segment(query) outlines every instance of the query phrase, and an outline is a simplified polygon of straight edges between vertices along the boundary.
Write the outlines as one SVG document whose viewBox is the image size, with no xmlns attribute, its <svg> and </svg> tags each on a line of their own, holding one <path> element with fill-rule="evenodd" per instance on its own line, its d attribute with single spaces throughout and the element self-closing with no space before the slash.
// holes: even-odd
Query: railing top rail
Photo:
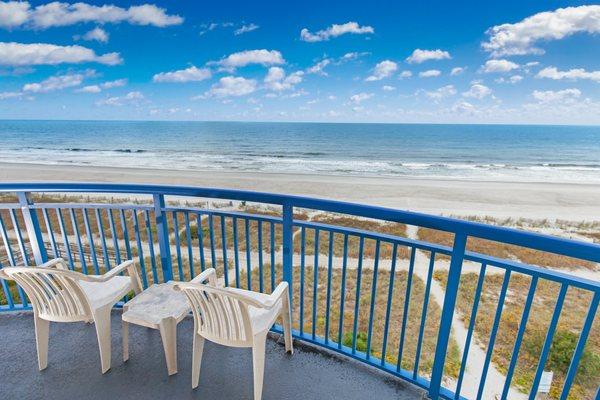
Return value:
<svg viewBox="0 0 600 400">
<path fill-rule="evenodd" d="M 536 233 L 521 231 L 516 229 L 494 226 L 446 217 L 369 205 L 364 205 L 340 201 L 299 196 L 229 189 L 160 185 L 134 184 L 80 183 L 68 183 L 54 182 L 50 183 L 0 183 L 0 192 L 66 192 L 79 193 L 88 192 L 99 193 L 155 194 L 192 197 L 213 198 L 292 206 L 302 208 L 341 213 L 402 223 L 466 235 L 525 247 L 600 263 L 600 245 L 582 242 Z"/>
</svg>

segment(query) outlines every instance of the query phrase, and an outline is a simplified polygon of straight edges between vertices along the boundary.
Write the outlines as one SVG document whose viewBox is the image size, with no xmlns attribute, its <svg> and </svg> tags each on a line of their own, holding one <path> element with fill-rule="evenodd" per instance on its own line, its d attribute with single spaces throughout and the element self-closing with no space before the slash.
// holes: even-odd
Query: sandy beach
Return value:
<svg viewBox="0 0 600 400">
<path fill-rule="evenodd" d="M 497 217 L 579 220 L 588 221 L 600 219 L 600 185 L 578 184 L 476 181 L 321 175 L 300 174 L 197 171 L 182 171 L 178 170 L 83 166 L 0 163 L 0 182 L 55 181 L 142 183 L 207 186 L 303 195 L 348 201 L 444 215 L 487 215 Z"/>
</svg>

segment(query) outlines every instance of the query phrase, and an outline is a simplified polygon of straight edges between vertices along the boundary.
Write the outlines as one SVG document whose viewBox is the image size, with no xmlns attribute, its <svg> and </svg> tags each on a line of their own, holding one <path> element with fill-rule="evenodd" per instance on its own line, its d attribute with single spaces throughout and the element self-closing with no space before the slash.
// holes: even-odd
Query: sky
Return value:
<svg viewBox="0 0 600 400">
<path fill-rule="evenodd" d="M 423 123 L 600 124 L 600 5 L 588 2 L 531 1 L 471 2 L 428 1 L 414 2 L 384 1 L 252 1 L 208 2 L 192 1 L 130 2 L 116 1 L 52 2 L 0 1 L 0 119 L 179 120 Z"/>
</svg>

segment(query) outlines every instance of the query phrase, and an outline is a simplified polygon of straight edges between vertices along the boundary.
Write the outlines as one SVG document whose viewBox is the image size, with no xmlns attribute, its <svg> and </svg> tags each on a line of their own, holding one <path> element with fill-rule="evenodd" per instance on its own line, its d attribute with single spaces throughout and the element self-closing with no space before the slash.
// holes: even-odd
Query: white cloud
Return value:
<svg viewBox="0 0 600 400">
<path fill-rule="evenodd" d="M 83 40 L 92 41 L 96 41 L 104 43 L 107 43 L 109 39 L 109 35 L 106 31 L 99 27 L 97 27 L 89 31 L 81 37 Z"/>
<path fill-rule="evenodd" d="M 377 81 L 386 78 L 390 76 L 397 71 L 398 67 L 396 63 L 390 60 L 384 60 L 376 65 L 371 76 L 367 77 L 365 81 Z"/>
<path fill-rule="evenodd" d="M 444 98 L 452 96 L 456 94 L 456 90 L 454 86 L 452 85 L 446 85 L 448 86 L 441 87 L 434 91 L 424 91 L 424 94 L 429 98 L 433 100 L 438 101 Z"/>
<path fill-rule="evenodd" d="M 419 77 L 426 78 L 433 77 L 437 77 L 441 75 L 441 71 L 433 69 L 434 70 L 431 70 L 423 71 L 419 73 Z"/>
<path fill-rule="evenodd" d="M 532 92 L 532 96 L 541 103 L 562 102 L 568 103 L 573 101 L 581 96 L 581 91 L 575 88 L 566 89 L 557 91 L 547 90 L 549 91 L 540 91 L 536 90 Z"/>
<path fill-rule="evenodd" d="M 451 59 L 449 52 L 439 49 L 433 50 L 429 50 L 415 49 L 412 54 L 406 58 L 406 62 L 419 64 L 426 61 L 431 60 L 436 60 Z"/>
<path fill-rule="evenodd" d="M 491 94 L 492 90 L 488 87 L 484 85 L 480 84 L 473 84 L 469 90 L 470 91 L 463 92 L 461 96 L 479 99 L 481 99 Z"/>
<path fill-rule="evenodd" d="M 125 96 L 118 97 L 118 96 L 114 97 L 110 97 L 96 102 L 96 105 L 121 106 L 129 104 L 135 105 L 139 105 L 145 98 L 141 92 L 137 91 L 127 93 Z"/>
<path fill-rule="evenodd" d="M 480 68 L 485 73 L 502 73 L 509 72 L 515 69 L 519 69 L 519 65 L 511 61 L 503 59 L 495 60 L 490 60 L 486 61 L 485 65 Z"/>
<path fill-rule="evenodd" d="M 384 85 L 382 88 L 382 90 L 387 91 L 392 91 L 396 90 L 396 87 L 388 85 Z"/>
<path fill-rule="evenodd" d="M 112 5 L 96 6 L 81 2 L 70 4 L 55 1 L 32 8 L 29 2 L 0 2 L 0 27 L 8 28 L 21 27 L 36 29 L 74 25 L 80 23 L 97 23 L 101 24 L 126 22 L 137 25 L 151 25 L 161 27 L 180 24 L 184 21 L 182 17 L 175 15 L 168 15 L 164 9 L 150 4 L 145 4 L 138 6 L 132 6 L 127 9 Z"/>
<path fill-rule="evenodd" d="M 369 52 L 351 52 L 344 54 L 340 59 L 339 58 L 340 62 L 345 62 L 357 59 L 362 56 L 364 56 L 370 54 Z"/>
<path fill-rule="evenodd" d="M 251 23 L 247 25 L 244 25 L 234 31 L 234 35 L 240 35 L 246 33 L 251 32 L 255 30 L 259 29 L 259 26 L 253 23 Z"/>
<path fill-rule="evenodd" d="M 496 83 L 504 83 L 515 84 L 523 80 L 524 79 L 523 76 L 519 75 L 513 75 L 508 78 L 500 77 L 496 79 L 495 80 Z"/>
<path fill-rule="evenodd" d="M 127 79 L 119 79 L 117 80 L 109 81 L 102 83 L 98 85 L 92 85 L 84 86 L 76 92 L 85 93 L 99 93 L 104 89 L 108 89 L 125 86 L 127 83 Z"/>
<path fill-rule="evenodd" d="M 404 70 L 399 74 L 399 78 L 402 79 L 404 79 L 412 77 L 412 72 L 408 70 Z"/>
<path fill-rule="evenodd" d="M 4 28 L 8 29 L 20 26 L 27 21 L 29 15 L 28 11 L 30 6 L 28 2 L 14 1 L 10 1 L 6 2 L 0 2 L 0 28 Z"/>
<path fill-rule="evenodd" d="M 538 78 L 546 78 L 556 80 L 560 80 L 564 79 L 569 80 L 577 80 L 581 79 L 586 80 L 591 80 L 600 83 L 600 70 L 596 71 L 587 71 L 582 68 L 572 69 L 565 71 L 560 71 L 555 67 L 547 67 L 538 72 L 536 76 Z"/>
<path fill-rule="evenodd" d="M 0 92 L 0 100 L 4 100 L 14 98 L 19 98 L 23 96 L 23 93 L 21 92 Z"/>
<path fill-rule="evenodd" d="M 325 76 L 327 76 L 327 74 L 324 70 L 324 68 L 330 64 L 332 60 L 328 59 L 323 59 L 311 67 L 307 69 L 307 73 L 312 74 L 317 74 Z"/>
<path fill-rule="evenodd" d="M 226 76 L 221 78 L 218 83 L 213 85 L 210 90 L 205 93 L 203 97 L 215 97 L 219 98 L 228 97 L 237 97 L 247 95 L 254 92 L 257 88 L 257 84 L 256 80 L 243 78 L 243 77 Z"/>
<path fill-rule="evenodd" d="M 295 72 L 287 76 L 282 68 L 278 67 L 271 67 L 268 71 L 267 75 L 264 80 L 265 86 L 268 89 L 274 91 L 280 91 L 293 89 L 295 85 L 301 82 L 304 72 L 300 71 Z"/>
<path fill-rule="evenodd" d="M 116 87 L 121 87 L 126 85 L 128 81 L 127 79 L 119 79 L 117 80 L 109 81 L 105 82 L 100 85 L 103 89 L 108 89 Z"/>
<path fill-rule="evenodd" d="M 463 73 L 465 69 L 464 67 L 454 67 L 451 71 L 450 75 L 453 76 L 459 75 Z"/>
<path fill-rule="evenodd" d="M 512 24 L 508 23 L 491 27 L 487 32 L 490 41 L 482 43 L 483 49 L 491 53 L 495 57 L 510 55 L 543 54 L 544 50 L 535 45 L 539 41 L 559 40 L 577 33 L 600 33 L 600 5 L 588 5 L 584 6 L 561 8 L 554 11 L 541 12 L 526 18 L 519 22 Z"/>
<path fill-rule="evenodd" d="M 212 77 L 211 71 L 207 68 L 198 68 L 194 66 L 189 66 L 191 67 L 185 69 L 167 72 L 163 72 L 153 75 L 153 82 L 162 83 L 168 82 L 171 83 L 178 83 L 195 82 L 204 80 L 208 79 Z"/>
<path fill-rule="evenodd" d="M 258 50 L 248 50 L 234 53 L 215 63 L 228 70 L 234 70 L 235 68 L 242 67 L 252 64 L 259 64 L 264 66 L 279 65 L 286 63 L 280 52 L 276 50 L 256 49 Z"/>
<path fill-rule="evenodd" d="M 67 74 L 63 75 L 53 76 L 42 81 L 37 83 L 31 83 L 23 85 L 23 92 L 36 93 L 45 93 L 53 91 L 60 90 L 67 88 L 78 86 L 83 82 L 85 75 L 83 74 Z"/>
<path fill-rule="evenodd" d="M 371 93 L 366 93 L 362 92 L 351 96 L 350 99 L 353 103 L 358 104 L 373 97 L 374 95 Z"/>
<path fill-rule="evenodd" d="M 361 26 L 356 22 L 348 22 L 344 24 L 334 24 L 330 26 L 325 30 L 321 30 L 315 33 L 311 33 L 307 28 L 301 29 L 301 40 L 308 42 L 317 42 L 324 41 L 346 34 L 370 34 L 374 33 L 374 29 L 370 26 Z"/>
<path fill-rule="evenodd" d="M 85 86 L 78 90 L 77 91 L 77 92 L 84 93 L 98 93 L 102 91 L 102 90 L 99 85 L 87 85 L 89 86 Z"/>
<path fill-rule="evenodd" d="M 109 65 L 114 65 L 121 64 L 122 60 L 119 53 L 107 53 L 103 55 L 96 55 L 94 51 L 88 48 L 76 45 L 68 46 L 62 46 L 50 44 L 39 43 L 27 44 L 11 42 L 0 42 L 0 65 L 20 66 L 31 65 L 55 65 L 63 63 L 75 63 L 94 62 Z"/>
</svg>

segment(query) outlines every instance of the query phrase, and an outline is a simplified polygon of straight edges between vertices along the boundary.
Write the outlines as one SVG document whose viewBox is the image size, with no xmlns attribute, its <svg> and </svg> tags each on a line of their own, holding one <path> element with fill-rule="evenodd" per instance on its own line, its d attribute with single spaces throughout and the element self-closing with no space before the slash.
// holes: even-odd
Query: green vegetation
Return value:
<svg viewBox="0 0 600 400">
<path fill-rule="evenodd" d="M 327 286 L 328 270 L 322 267 L 317 270 L 319 284 L 316 290 L 317 302 L 313 303 L 314 287 L 314 268 L 306 267 L 304 273 L 304 286 L 303 333 L 311 335 L 314 324 L 316 335 L 324 338 L 327 334 L 329 340 L 334 346 L 339 340 L 339 323 L 342 318 L 342 342 L 345 346 L 352 343 L 355 309 L 356 303 L 357 271 L 353 266 L 347 270 L 344 303 L 344 312 L 341 317 L 341 299 L 342 269 L 333 269 L 331 275 L 329 324 L 326 332 Z M 357 350 L 366 351 L 371 303 L 374 302 L 373 325 L 371 341 L 371 356 L 381 359 L 383 352 L 383 337 L 391 273 L 387 271 L 378 271 L 376 289 L 373 297 L 373 270 L 363 269 L 361 280 L 359 308 L 357 326 Z M 404 369 L 413 371 L 421 320 L 425 285 L 417 276 L 413 277 L 401 364 Z M 402 271 L 395 274 L 387 345 L 385 360 L 394 365 L 398 362 L 407 278 L 407 271 Z M 419 367 L 420 374 L 427 376 L 431 374 L 441 310 L 434 300 L 429 300 Z M 296 265 L 293 276 L 293 301 L 292 320 L 294 329 L 300 330 L 300 316 L 301 277 L 300 268 Z M 452 338 L 449 348 L 446 366 L 446 374 L 451 377 L 457 377 L 460 366 L 460 352 L 456 341 Z M 270 265 L 264 265 L 263 276 L 265 291 L 270 292 Z M 252 290 L 258 290 L 260 277 L 258 270 L 252 270 Z M 241 274 L 241 287 L 248 288 L 245 270 Z M 282 278 L 281 265 L 275 267 L 277 282 Z M 312 320 L 313 304 L 316 306 L 316 320 Z"/>
<path fill-rule="evenodd" d="M 545 267 L 561 269 L 570 269 L 585 268 L 591 270 L 597 270 L 599 265 L 587 261 L 531 249 L 477 238 L 469 237 L 467 244 L 467 249 L 471 251 L 500 258 L 512 260 L 517 260 L 523 263 Z M 454 239 L 454 235 L 450 233 L 426 228 L 419 228 L 418 233 L 419 239 L 430 243 L 434 243 L 452 247 Z M 449 256 L 444 255 L 440 255 L 439 259 L 449 259 Z"/>
<path fill-rule="evenodd" d="M 525 392 L 529 391 L 555 305 L 559 289 L 559 284 L 545 280 L 539 280 L 537 287 L 512 383 Z M 591 300 L 591 292 L 571 287 L 568 291 L 545 369 L 554 371 L 554 381 L 550 394 L 551 398 L 558 398 Z M 496 340 L 492 360 L 502 373 L 507 371 L 530 283 L 532 278 L 519 274 L 512 274 L 509 285 Z M 589 336 L 569 399 L 592 399 L 600 381 L 600 318 L 597 314 Z M 485 278 L 475 328 L 475 335 L 477 342 L 482 348 L 487 349 L 503 278 L 502 274 L 487 273 Z M 456 307 L 461 312 L 464 323 L 468 326 L 478 278 L 478 274 L 470 273 L 462 275 Z M 438 271 L 433 276 L 445 286 L 447 277 L 446 272 Z"/>
</svg>

